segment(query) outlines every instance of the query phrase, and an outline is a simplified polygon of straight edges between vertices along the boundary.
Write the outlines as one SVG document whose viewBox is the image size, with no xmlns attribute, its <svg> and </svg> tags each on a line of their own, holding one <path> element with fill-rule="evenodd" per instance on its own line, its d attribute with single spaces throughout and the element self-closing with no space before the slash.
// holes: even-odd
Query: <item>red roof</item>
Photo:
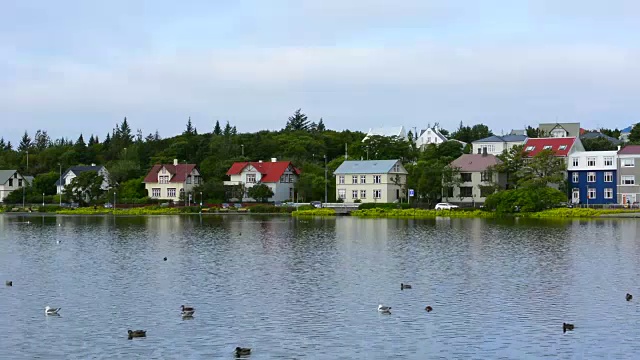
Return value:
<svg viewBox="0 0 640 360">
<path fill-rule="evenodd" d="M 552 137 L 550 138 L 528 138 L 524 145 L 524 150 L 527 154 L 527 156 L 532 157 L 536 155 L 547 148 L 554 151 L 556 156 L 562 157 L 566 157 L 577 139 L 574 137 L 568 137 L 560 138 Z"/>
<path fill-rule="evenodd" d="M 630 154 L 640 154 L 640 145 L 628 145 L 619 150 L 618 153 L 619 155 Z"/>
<path fill-rule="evenodd" d="M 241 173 L 244 168 L 250 165 L 262 174 L 261 182 L 279 182 L 281 177 L 287 169 L 291 166 L 296 174 L 300 175 L 300 170 L 294 167 L 290 161 L 278 161 L 274 162 L 235 162 L 225 175 L 237 175 Z"/>
<path fill-rule="evenodd" d="M 180 164 L 176 165 L 170 164 L 157 164 L 159 165 L 154 165 L 145 178 L 143 182 L 146 183 L 158 183 L 158 173 L 164 166 L 171 176 L 169 182 L 174 183 L 181 183 L 185 181 L 186 175 L 191 173 L 197 166 L 194 164 Z"/>
</svg>

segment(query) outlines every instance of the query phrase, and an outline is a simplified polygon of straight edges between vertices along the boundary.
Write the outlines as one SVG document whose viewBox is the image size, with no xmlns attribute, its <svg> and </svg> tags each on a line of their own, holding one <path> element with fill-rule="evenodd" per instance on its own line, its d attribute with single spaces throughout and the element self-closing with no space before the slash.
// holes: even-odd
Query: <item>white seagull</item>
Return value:
<svg viewBox="0 0 640 360">
<path fill-rule="evenodd" d="M 60 312 L 61 308 L 51 308 L 50 306 L 46 306 L 45 309 L 45 315 L 59 315 L 59 310 Z"/>
<path fill-rule="evenodd" d="M 389 314 L 391 313 L 391 307 L 385 306 L 384 306 L 380 304 L 378 307 L 378 310 L 380 313 Z"/>
</svg>

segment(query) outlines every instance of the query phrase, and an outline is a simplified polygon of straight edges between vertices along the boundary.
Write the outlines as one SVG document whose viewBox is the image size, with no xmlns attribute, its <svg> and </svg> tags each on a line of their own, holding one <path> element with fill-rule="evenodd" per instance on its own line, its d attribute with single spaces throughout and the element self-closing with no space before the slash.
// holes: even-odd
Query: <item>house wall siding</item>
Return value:
<svg viewBox="0 0 640 360">
<path fill-rule="evenodd" d="M 164 200 L 171 200 L 177 203 L 180 199 L 180 194 L 182 189 L 188 193 L 192 193 L 194 188 L 200 184 L 194 184 L 193 177 L 196 176 L 200 176 L 199 170 L 195 169 L 189 174 L 192 176 L 192 181 L 190 185 L 185 182 L 170 182 L 167 184 L 161 184 L 156 182 L 152 183 L 145 183 L 145 188 L 150 198 Z M 177 189 L 174 197 L 168 195 L 168 189 Z M 153 196 L 153 189 L 160 189 L 160 196 Z M 196 197 L 194 193 L 192 196 L 192 203 L 195 203 Z"/>
<path fill-rule="evenodd" d="M 26 182 L 23 176 L 19 173 L 17 173 L 17 178 L 13 178 L 12 186 L 9 186 L 9 182 L 8 180 L 3 184 L 0 185 L 0 202 L 4 202 L 4 200 L 9 194 L 11 192 L 15 190 L 21 189 L 26 186 Z M 22 182 L 23 186 L 18 186 L 19 182 L 18 180 L 22 180 Z"/>
<path fill-rule="evenodd" d="M 617 163 L 618 164 L 617 179 L 618 188 L 617 191 L 617 203 L 622 204 L 626 204 L 629 198 L 631 203 L 640 201 L 640 155 L 619 155 Z M 622 184 L 622 175 L 633 175 L 635 178 L 635 185 L 626 185 Z M 634 159 L 634 166 L 632 167 L 621 166 L 624 159 Z"/>
<path fill-rule="evenodd" d="M 579 194 L 580 204 L 612 204 L 617 203 L 617 170 L 605 169 L 607 170 L 587 170 L 569 171 L 568 176 L 570 196 L 570 199 L 573 199 L 573 189 L 579 189 Z M 613 193 L 613 197 L 610 199 L 605 199 L 605 189 L 612 189 Z M 588 199 L 588 193 L 589 189 L 595 189 L 596 193 L 595 199 Z M 605 173 L 613 173 L 612 182 L 605 182 Z M 588 173 L 595 173 L 595 182 L 588 182 Z M 574 174 L 578 174 L 578 182 L 574 182 Z"/>
<path fill-rule="evenodd" d="M 353 202 L 357 199 L 352 198 L 352 190 L 358 190 L 358 198 L 363 203 L 375 203 L 373 202 L 386 203 L 393 202 L 397 200 L 402 201 L 406 199 L 406 187 L 407 175 L 398 173 L 377 174 L 357 174 L 340 174 L 336 175 L 336 200 L 338 200 L 341 189 L 345 190 L 345 197 L 344 202 Z M 381 199 L 374 199 L 374 190 L 381 190 Z M 377 184 L 373 183 L 375 175 L 381 176 L 381 183 Z M 352 175 L 358 175 L 358 183 L 352 184 Z M 345 181 L 344 185 L 339 183 L 340 176 L 344 176 Z M 366 196 L 363 200 L 361 194 L 362 189 L 366 191 Z M 366 183 L 362 185 L 361 180 L 361 175 L 364 175 Z"/>
</svg>

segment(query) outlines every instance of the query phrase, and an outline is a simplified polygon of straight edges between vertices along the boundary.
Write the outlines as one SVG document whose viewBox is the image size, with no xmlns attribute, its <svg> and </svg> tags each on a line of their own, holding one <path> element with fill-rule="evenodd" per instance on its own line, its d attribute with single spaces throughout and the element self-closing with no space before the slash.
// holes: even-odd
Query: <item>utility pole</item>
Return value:
<svg viewBox="0 0 640 360">
<path fill-rule="evenodd" d="M 328 177 L 327 160 L 327 156 L 325 153 L 324 157 L 325 163 L 325 200 L 325 205 L 328 201 Z"/>
</svg>

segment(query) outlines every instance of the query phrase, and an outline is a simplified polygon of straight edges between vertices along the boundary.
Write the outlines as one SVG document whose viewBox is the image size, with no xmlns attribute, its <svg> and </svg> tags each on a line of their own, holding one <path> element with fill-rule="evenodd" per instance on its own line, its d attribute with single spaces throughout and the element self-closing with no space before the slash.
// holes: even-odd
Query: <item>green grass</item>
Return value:
<svg viewBox="0 0 640 360">
<path fill-rule="evenodd" d="M 335 210 L 333 209 L 319 208 L 314 208 L 316 209 L 301 210 L 297 210 L 290 213 L 294 216 L 335 216 L 336 214 Z"/>
<path fill-rule="evenodd" d="M 371 218 L 424 218 L 447 217 L 472 218 L 483 217 L 483 218 L 496 216 L 495 213 L 478 210 L 463 211 L 457 210 L 439 210 L 417 209 L 395 209 L 374 208 L 370 209 L 357 210 L 350 213 L 353 216 Z"/>
<path fill-rule="evenodd" d="M 164 215 L 179 214 L 184 212 L 182 209 L 153 206 L 151 207 L 143 207 L 123 209 L 116 209 L 114 213 L 114 209 L 100 208 L 95 209 L 92 207 L 88 207 L 73 209 L 65 209 L 56 211 L 57 214 L 72 215 L 103 215 L 107 214 L 126 215 Z"/>
<path fill-rule="evenodd" d="M 588 218 L 599 217 L 606 214 L 614 214 L 629 213 L 640 212 L 640 210 L 618 209 L 601 209 L 579 208 L 556 208 L 534 213 L 526 213 L 521 215 L 525 217 L 538 218 Z"/>
</svg>

